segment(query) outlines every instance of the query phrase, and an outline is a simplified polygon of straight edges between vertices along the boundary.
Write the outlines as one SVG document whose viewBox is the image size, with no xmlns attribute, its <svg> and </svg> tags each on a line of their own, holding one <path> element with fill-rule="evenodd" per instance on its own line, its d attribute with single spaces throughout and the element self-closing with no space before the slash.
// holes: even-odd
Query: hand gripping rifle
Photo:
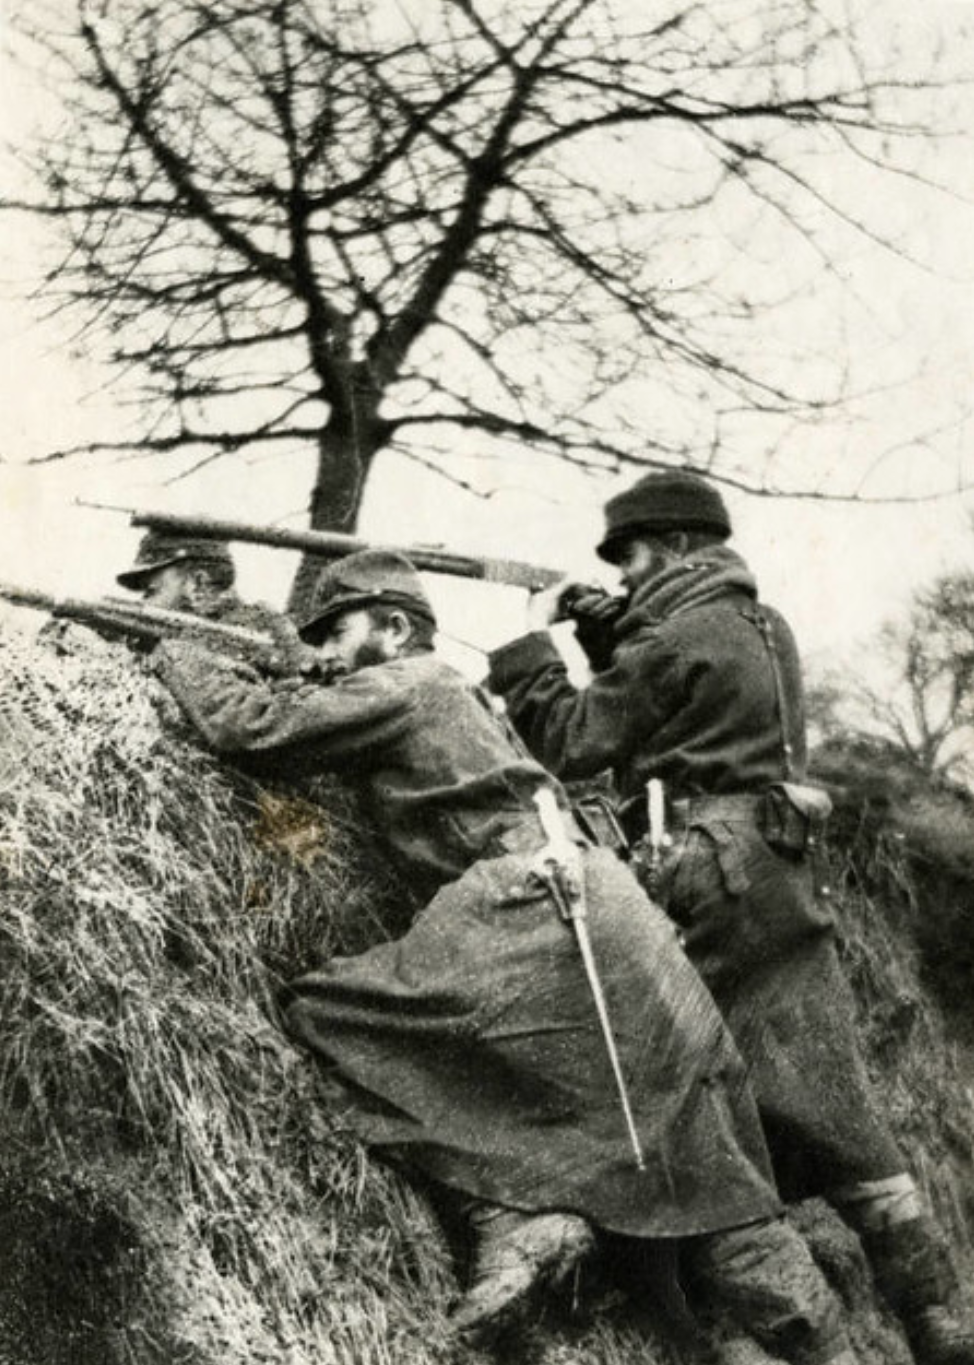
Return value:
<svg viewBox="0 0 974 1365">
<path fill-rule="evenodd" d="M 340 558 L 364 550 L 377 550 L 402 554 L 421 570 L 539 591 L 562 581 L 565 575 L 551 569 L 515 560 L 470 556 L 429 546 L 393 546 L 375 543 L 339 532 L 288 529 L 214 518 L 141 510 L 79 500 L 79 506 L 129 515 L 133 526 L 189 536 L 252 543 L 297 550 L 326 559 Z"/>
<path fill-rule="evenodd" d="M 542 788 L 533 795 L 546 842 L 535 860 L 533 871 L 547 888 L 561 916 L 574 930 L 613 1074 L 629 1139 L 634 1153 L 637 1169 L 645 1171 L 645 1164 L 607 1008 L 604 992 L 595 962 L 588 928 L 584 891 L 577 870 L 578 852 L 566 834 L 562 817 L 553 793 L 549 788 Z"/>
</svg>

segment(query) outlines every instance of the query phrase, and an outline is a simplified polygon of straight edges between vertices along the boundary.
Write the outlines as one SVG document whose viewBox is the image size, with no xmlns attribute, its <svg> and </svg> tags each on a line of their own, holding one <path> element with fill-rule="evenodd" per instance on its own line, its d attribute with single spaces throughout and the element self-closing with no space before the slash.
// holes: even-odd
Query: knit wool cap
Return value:
<svg viewBox="0 0 974 1365">
<path fill-rule="evenodd" d="M 142 588 L 149 577 L 158 570 L 186 561 L 227 566 L 233 572 L 233 561 L 227 542 L 207 537 L 185 537 L 150 529 L 140 541 L 133 566 L 116 577 L 116 582 L 124 588 L 134 590 Z"/>
<path fill-rule="evenodd" d="M 727 538 L 732 531 L 728 511 L 718 490 L 698 475 L 682 470 L 654 471 L 642 477 L 632 487 L 613 497 L 605 505 L 606 533 L 596 552 L 610 563 L 617 563 L 624 541 L 641 532 L 654 532 L 676 530 L 709 530 Z"/>
<path fill-rule="evenodd" d="M 327 621 L 343 612 L 379 604 L 399 607 L 436 624 L 433 609 L 416 570 L 408 559 L 396 552 L 365 549 L 327 564 L 320 572 L 299 625 L 299 634 L 310 643 Z"/>
</svg>

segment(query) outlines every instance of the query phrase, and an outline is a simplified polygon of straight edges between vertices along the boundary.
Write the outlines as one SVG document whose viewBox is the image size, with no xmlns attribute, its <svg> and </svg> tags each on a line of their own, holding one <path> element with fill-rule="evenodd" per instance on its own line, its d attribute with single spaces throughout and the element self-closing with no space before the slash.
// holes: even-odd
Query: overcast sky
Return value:
<svg viewBox="0 0 974 1365">
<path fill-rule="evenodd" d="M 156 460 L 96 459 L 44 467 L 25 463 L 52 448 L 123 429 L 129 419 L 110 393 L 98 392 L 104 380 L 62 324 L 38 325 L 35 306 L 18 297 L 20 283 L 31 275 L 43 243 L 40 226 L 22 217 L 0 216 L 0 248 L 7 299 L 0 328 L 0 576 L 62 592 L 93 594 L 111 589 L 113 574 L 131 553 L 136 537 L 121 518 L 81 511 L 74 498 L 300 523 L 312 471 L 307 457 L 214 467 L 190 481 L 169 483 L 177 466 Z M 950 568 L 974 563 L 974 535 L 968 522 L 973 496 L 911 506 L 870 507 L 766 500 L 728 491 L 739 545 L 758 571 L 767 595 L 791 616 L 807 654 L 851 654 L 883 618 L 901 612 L 915 586 Z M 935 421 L 948 395 L 956 412 L 957 388 L 974 390 L 974 158 L 970 144 L 951 138 L 937 153 L 936 172 L 957 194 L 926 197 L 902 179 L 887 183 L 889 221 L 912 220 L 924 259 L 914 267 L 879 251 L 862 251 L 855 264 L 855 290 L 926 369 L 924 380 L 887 404 L 892 441 L 905 404 Z M 383 541 L 435 543 L 534 560 L 586 576 L 600 572 L 590 548 L 598 534 L 600 504 L 620 481 L 600 482 L 527 457 L 486 474 L 472 462 L 469 471 L 479 483 L 497 486 L 490 498 L 473 498 L 404 461 L 386 459 L 372 481 L 361 531 Z M 479 592 L 474 610 L 446 584 L 440 595 L 448 629 L 486 646 L 520 628 L 521 604 L 518 594 Z M 965 47 L 974 62 L 972 0 L 920 4 L 886 1 L 874 10 Z M 240 552 L 244 595 L 281 601 L 290 569 L 287 555 L 246 550 Z M 5 59 L 0 82 L 0 123 L 16 137 L 28 127 L 34 91 Z M 913 449 L 908 457 L 922 476 L 929 453 Z M 955 103 L 958 121 L 974 109 L 968 94 Z M 971 441 L 964 426 L 953 434 L 960 450 Z M 5 174 L 10 194 L 20 190 L 8 162 Z"/>
</svg>

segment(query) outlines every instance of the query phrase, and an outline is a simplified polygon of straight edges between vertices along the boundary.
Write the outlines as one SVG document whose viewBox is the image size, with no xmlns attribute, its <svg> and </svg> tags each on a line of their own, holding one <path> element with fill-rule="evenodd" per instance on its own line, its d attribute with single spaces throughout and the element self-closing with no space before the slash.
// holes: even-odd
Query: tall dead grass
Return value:
<svg viewBox="0 0 974 1365">
<path fill-rule="evenodd" d="M 113 1211 L 147 1268 L 128 1289 L 142 1297 L 129 1332 L 113 1329 L 110 1359 L 219 1361 L 378 1365 L 405 1358 L 433 1362 L 443 1357 L 433 1326 L 452 1284 L 436 1227 L 421 1200 L 397 1179 L 372 1165 L 315 1099 L 313 1070 L 286 1045 L 262 1009 L 277 974 L 380 935 L 402 908 L 399 891 L 356 828 L 354 808 L 338 789 L 318 791 L 319 805 L 264 794 L 241 776 L 230 777 L 179 736 L 179 722 L 155 682 L 122 651 L 93 642 L 66 656 L 15 637 L 0 647 L 0 896 L 0 1115 L 5 1183 L 27 1208 L 49 1187 L 46 1217 L 22 1220 L 21 1235 L 42 1238 L 24 1253 L 57 1266 L 58 1206 L 65 1226 L 76 1224 L 83 1206 Z M 78 1335 L 66 1316 L 93 1315 L 62 1296 L 64 1338 Z M 47 1311 L 59 1317 L 57 1290 L 34 1285 Z"/>
</svg>

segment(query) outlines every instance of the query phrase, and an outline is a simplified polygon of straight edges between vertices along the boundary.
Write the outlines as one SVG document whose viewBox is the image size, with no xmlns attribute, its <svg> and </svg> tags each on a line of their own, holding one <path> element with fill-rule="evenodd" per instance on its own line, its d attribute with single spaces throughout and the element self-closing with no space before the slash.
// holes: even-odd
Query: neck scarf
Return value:
<svg viewBox="0 0 974 1365">
<path fill-rule="evenodd" d="M 669 564 L 659 573 L 636 589 L 619 624 L 618 634 L 623 635 L 635 628 L 653 622 L 659 622 L 708 603 L 732 591 L 743 591 L 753 598 L 757 596 L 757 584 L 746 563 L 736 552 L 721 544 L 703 548 L 692 555 Z"/>
</svg>

